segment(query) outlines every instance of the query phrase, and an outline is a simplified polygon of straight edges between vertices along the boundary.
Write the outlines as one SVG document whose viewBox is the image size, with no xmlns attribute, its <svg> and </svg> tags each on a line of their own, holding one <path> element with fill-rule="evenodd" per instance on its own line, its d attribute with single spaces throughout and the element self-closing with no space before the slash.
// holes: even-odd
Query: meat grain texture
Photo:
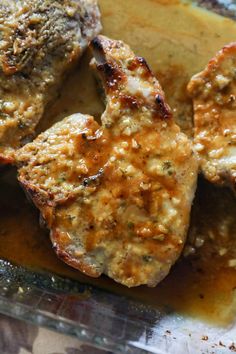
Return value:
<svg viewBox="0 0 236 354">
<path fill-rule="evenodd" d="M 228 45 L 218 52 L 215 57 L 211 59 L 206 67 L 203 71 L 192 78 L 188 86 L 189 93 L 193 100 L 194 110 L 194 133 L 195 149 L 199 157 L 202 172 L 209 181 L 221 185 L 228 185 L 236 192 L 236 42 Z"/>
<path fill-rule="evenodd" d="M 196 185 L 198 165 L 192 150 L 191 143 L 174 122 L 169 106 L 165 102 L 165 98 L 162 89 L 143 58 L 136 57 L 129 47 L 120 41 L 110 40 L 102 35 L 92 41 L 91 47 L 95 57 L 92 64 L 102 81 L 106 95 L 106 108 L 99 125 L 92 117 L 79 114 L 72 115 L 39 136 L 34 142 L 27 145 L 18 152 L 19 180 L 38 208 L 50 229 L 51 239 L 58 256 L 68 264 L 93 277 L 97 277 L 104 273 L 118 282 L 130 287 L 146 284 L 153 287 L 164 278 L 181 253 L 187 233 L 191 207 Z"/>
<path fill-rule="evenodd" d="M 96 1 L 92 0 L 23 0 L 17 1 L 5 0 L 0 3 L 0 163 L 14 163 L 14 151 L 32 139 L 37 125 L 43 113 L 48 102 L 55 98 L 58 89 L 66 72 L 74 66 L 88 43 L 101 29 L 100 16 Z"/>
</svg>

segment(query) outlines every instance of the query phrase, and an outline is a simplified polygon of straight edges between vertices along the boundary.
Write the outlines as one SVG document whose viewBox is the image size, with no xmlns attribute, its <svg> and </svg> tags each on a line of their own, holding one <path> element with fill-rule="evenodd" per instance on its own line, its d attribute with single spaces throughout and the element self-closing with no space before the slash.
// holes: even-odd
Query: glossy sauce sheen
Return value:
<svg viewBox="0 0 236 354">
<path fill-rule="evenodd" d="M 34 269 L 46 270 L 105 288 L 117 293 L 128 295 L 156 306 L 166 306 L 177 311 L 218 323 L 228 323 L 234 318 L 236 310 L 234 291 L 236 287 L 236 270 L 232 266 L 236 257 L 236 202 L 230 191 L 214 187 L 203 181 L 200 181 L 195 202 L 187 250 L 190 255 L 177 263 L 168 277 L 154 289 L 143 287 L 131 290 L 117 284 L 105 277 L 97 279 L 88 278 L 59 261 L 53 251 L 46 231 L 39 227 L 37 211 L 29 204 L 16 182 L 14 171 L 7 171 L 1 176 L 0 191 L 0 257 Z M 104 33 L 108 36 L 121 39 L 128 43 L 137 54 L 144 56 L 159 79 L 166 93 L 167 99 L 173 110 L 177 121 L 185 132 L 191 136 L 192 120 L 192 107 L 186 95 L 186 85 L 191 76 L 204 68 L 210 58 L 225 44 L 236 38 L 236 24 L 230 21 L 189 6 L 180 4 L 176 1 L 138 0 L 122 0 L 115 2 L 111 0 L 101 0 L 100 5 L 103 17 Z M 86 54 L 77 70 L 67 81 L 56 103 L 48 109 L 47 113 L 39 128 L 43 131 L 54 122 L 74 112 L 89 113 L 98 118 L 104 108 L 96 88 L 92 74 L 88 69 L 89 55 Z M 192 246 L 201 246 L 194 254 Z"/>
</svg>

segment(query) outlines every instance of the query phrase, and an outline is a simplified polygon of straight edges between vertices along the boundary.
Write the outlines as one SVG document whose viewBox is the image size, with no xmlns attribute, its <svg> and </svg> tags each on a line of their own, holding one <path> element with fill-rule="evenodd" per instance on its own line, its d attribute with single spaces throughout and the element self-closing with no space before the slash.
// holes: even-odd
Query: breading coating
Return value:
<svg viewBox="0 0 236 354">
<path fill-rule="evenodd" d="M 106 95 L 106 109 L 101 118 L 101 125 L 96 122 L 93 117 L 77 114 L 71 116 L 58 123 L 37 138 L 34 142 L 27 145 L 18 152 L 19 180 L 38 208 L 51 231 L 51 239 L 58 256 L 68 264 L 93 277 L 97 277 L 104 273 L 118 282 L 130 287 L 146 284 L 153 287 L 164 278 L 181 253 L 188 229 L 191 206 L 196 186 L 198 166 L 191 143 L 174 122 L 170 108 L 166 103 L 162 89 L 143 58 L 136 57 L 129 47 L 122 42 L 100 36 L 92 41 L 91 47 L 95 58 L 92 63 L 102 81 Z"/>
<path fill-rule="evenodd" d="M 203 71 L 192 78 L 188 86 L 188 91 L 193 100 L 194 108 L 194 131 L 195 149 L 198 154 L 202 171 L 206 178 L 211 182 L 221 185 L 229 185 L 235 192 L 236 186 L 236 43 L 231 43 L 218 52 L 215 57 L 210 60 L 207 66 Z"/>
</svg>

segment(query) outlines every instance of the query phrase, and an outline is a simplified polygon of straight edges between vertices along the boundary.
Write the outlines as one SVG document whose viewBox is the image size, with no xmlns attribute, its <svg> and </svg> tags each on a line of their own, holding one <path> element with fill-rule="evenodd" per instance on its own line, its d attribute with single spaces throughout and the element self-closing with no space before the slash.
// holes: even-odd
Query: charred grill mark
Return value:
<svg viewBox="0 0 236 354">
<path fill-rule="evenodd" d="M 98 65 L 98 69 L 104 73 L 104 75 L 108 78 L 106 79 L 111 79 L 115 76 L 116 72 L 116 70 L 110 63 L 106 62 L 106 63 Z"/>
<path fill-rule="evenodd" d="M 142 76 L 142 77 L 146 79 L 152 75 L 153 75 L 152 72 L 149 67 L 146 61 L 143 57 L 136 57 L 129 63 L 128 68 L 128 69 L 132 71 L 137 69 L 139 67 L 144 67 L 142 68 L 146 70 L 144 72 Z"/>
<path fill-rule="evenodd" d="M 100 51 L 98 52 L 104 53 L 103 46 L 101 40 L 100 41 L 99 37 L 95 37 L 91 42 L 91 46 L 93 50 Z"/>
<path fill-rule="evenodd" d="M 151 72 L 151 71 L 146 61 L 143 57 L 136 57 L 137 62 L 143 66 L 146 67 L 149 72 Z"/>
<path fill-rule="evenodd" d="M 89 186 L 93 183 L 95 183 L 95 185 L 99 185 L 101 181 L 101 177 L 103 176 L 104 172 L 105 171 L 101 168 L 96 175 L 88 177 L 83 180 L 82 185 L 85 187 Z"/>
<path fill-rule="evenodd" d="M 113 65 L 107 62 L 106 63 L 98 65 L 97 64 L 97 68 L 101 73 L 102 71 L 105 81 L 105 83 L 108 89 L 115 90 L 117 90 L 121 82 L 124 81 L 124 75 L 121 70 Z"/>
<path fill-rule="evenodd" d="M 163 97 L 159 94 L 157 94 L 155 98 L 156 108 L 157 106 L 157 112 L 163 120 L 164 119 L 168 119 L 172 117 L 172 115 L 168 106 L 164 101 Z"/>
<path fill-rule="evenodd" d="M 82 139 L 85 141 L 95 141 L 97 140 L 102 136 L 97 134 L 93 135 L 87 135 L 86 133 L 82 133 Z"/>
</svg>

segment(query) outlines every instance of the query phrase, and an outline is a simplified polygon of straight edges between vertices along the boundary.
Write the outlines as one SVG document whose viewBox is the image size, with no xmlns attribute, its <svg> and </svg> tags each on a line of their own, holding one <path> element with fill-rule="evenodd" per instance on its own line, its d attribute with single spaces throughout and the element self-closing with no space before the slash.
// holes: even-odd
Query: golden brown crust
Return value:
<svg viewBox="0 0 236 354">
<path fill-rule="evenodd" d="M 35 185 L 36 194 L 31 194 L 51 230 L 51 239 L 58 256 L 67 263 L 88 275 L 96 277 L 104 273 L 118 282 L 130 287 L 145 284 L 153 287 L 168 274 L 171 266 L 179 256 L 183 247 L 188 227 L 191 205 L 195 190 L 198 166 L 192 151 L 191 143 L 174 122 L 169 106 L 165 102 L 164 94 L 158 82 L 143 59 L 137 58 L 126 44 L 100 36 L 91 43 L 95 57 L 93 64 L 101 76 L 107 97 L 107 107 L 101 118 L 101 126 L 91 117 L 77 114 L 67 118 L 39 136 L 36 140 L 19 151 L 17 156 L 19 167 L 19 179 L 26 189 Z M 52 206 L 53 213 L 48 217 L 48 207 Z M 48 200 L 44 206 L 46 192 Z"/>
<path fill-rule="evenodd" d="M 50 200 L 48 193 L 44 192 L 24 179 L 23 178 L 21 182 L 20 178 L 19 181 L 23 189 L 24 189 L 29 200 L 32 200 L 37 208 L 41 210 L 41 214 L 44 221 L 45 220 L 48 227 L 51 225 L 54 217 L 53 214 L 53 204 Z"/>
<path fill-rule="evenodd" d="M 229 185 L 234 191 L 236 186 L 236 73 L 236 43 L 230 43 L 217 53 L 215 57 L 211 59 L 206 67 L 203 71 L 192 78 L 188 86 L 188 90 L 193 100 L 194 108 L 194 134 L 195 148 L 198 154 L 202 171 L 207 179 L 212 182 L 221 185 Z"/>
<path fill-rule="evenodd" d="M 88 276 L 96 278 L 100 276 L 101 274 L 96 269 L 93 265 L 87 263 L 85 258 L 85 260 L 84 261 L 83 257 L 72 257 L 71 254 L 65 251 L 66 247 L 68 244 L 67 238 L 64 233 L 63 234 L 60 230 L 54 229 L 53 229 L 51 233 L 51 238 L 53 241 L 53 246 L 54 250 L 59 258 L 67 264 L 72 267 L 79 270 Z"/>
</svg>

